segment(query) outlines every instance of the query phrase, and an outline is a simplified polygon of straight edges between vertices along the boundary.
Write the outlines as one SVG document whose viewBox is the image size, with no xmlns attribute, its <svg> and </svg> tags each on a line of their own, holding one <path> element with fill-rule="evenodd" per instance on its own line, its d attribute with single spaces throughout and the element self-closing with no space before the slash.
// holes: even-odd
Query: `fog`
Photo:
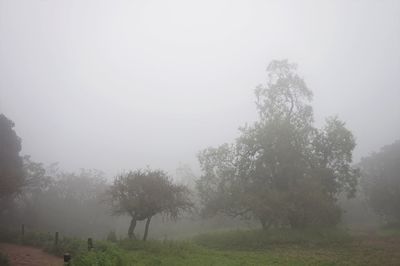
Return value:
<svg viewBox="0 0 400 266">
<path fill-rule="evenodd" d="M 46 163 L 59 162 L 63 169 L 95 168 L 104 170 L 109 178 L 124 170 L 146 167 L 161 168 L 173 173 L 180 163 L 187 163 L 194 169 L 199 169 L 196 155 L 201 149 L 231 141 L 238 136 L 238 127 L 257 118 L 254 102 L 254 87 L 266 80 L 265 68 L 272 59 L 287 59 L 298 64 L 300 73 L 314 93 L 314 107 L 317 123 L 322 123 L 324 118 L 330 115 L 338 115 L 356 137 L 355 161 L 397 138 L 400 132 L 400 1 L 120 1 L 40 1 L 0 0 L 0 110 L 16 123 L 15 130 L 22 139 L 22 153 L 31 155 L 34 160 Z"/>
<path fill-rule="evenodd" d="M 101 265 L 265 265 L 272 262 L 277 265 L 400 265 L 400 182 L 400 1 L 396 0 L 213 0 L 194 1 L 186 0 L 0 0 L 0 266 L 26 261 L 26 265 L 46 265 L 46 259 L 62 260 L 49 254 L 70 259 L 75 266 Z"/>
</svg>

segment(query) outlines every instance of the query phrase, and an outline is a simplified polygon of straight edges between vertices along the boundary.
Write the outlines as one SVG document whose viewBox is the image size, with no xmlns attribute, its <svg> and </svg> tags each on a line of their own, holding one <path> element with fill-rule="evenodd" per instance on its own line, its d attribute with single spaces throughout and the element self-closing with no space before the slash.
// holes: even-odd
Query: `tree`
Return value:
<svg viewBox="0 0 400 266">
<path fill-rule="evenodd" d="M 14 128 L 15 124 L 4 115 L 0 113 L 0 200 L 4 200 L 6 198 L 11 197 L 20 192 L 24 184 L 24 176 L 23 161 L 19 154 L 21 150 L 21 139 L 17 135 L 13 128 Z"/>
<path fill-rule="evenodd" d="M 192 204 L 189 199 L 189 190 L 183 185 L 174 185 L 165 172 L 158 170 L 145 169 L 133 171 L 117 176 L 114 180 L 114 182 L 109 191 L 111 206 L 115 215 L 120 215 L 127 214 L 131 216 L 131 221 L 128 232 L 129 238 L 135 238 L 134 232 L 137 221 L 141 221 L 146 220 L 145 229 L 143 240 L 147 239 L 150 222 L 152 217 L 157 214 L 163 214 L 175 220 L 182 212 L 191 208 Z"/>
<path fill-rule="evenodd" d="M 178 184 L 182 184 L 186 186 L 190 189 L 195 189 L 196 184 L 196 180 L 197 178 L 190 165 L 186 164 L 180 163 L 176 169 L 175 174 L 175 179 Z"/>
<path fill-rule="evenodd" d="M 362 182 L 369 204 L 373 210 L 383 218 L 386 223 L 400 223 L 400 139 L 392 144 L 383 147 L 380 152 L 374 153 L 367 157 L 362 159 L 360 165 L 362 173 Z"/>
<path fill-rule="evenodd" d="M 254 217 L 259 220 L 263 228 L 267 229 L 271 225 L 279 226 L 288 224 L 292 227 L 304 227 L 310 225 L 338 223 L 340 213 L 335 203 L 340 193 L 347 192 L 349 196 L 353 195 L 357 183 L 358 171 L 351 167 L 352 154 L 355 144 L 353 135 L 337 117 L 327 119 L 325 128 L 318 129 L 313 126 L 313 111 L 311 105 L 312 93 L 296 72 L 297 67 L 286 60 L 271 62 L 267 69 L 268 77 L 268 84 L 258 86 L 255 92 L 259 120 L 252 125 L 241 128 L 241 136 L 232 144 L 225 144 L 217 148 L 208 148 L 199 153 L 199 160 L 203 174 L 197 185 L 206 213 L 213 214 L 223 212 L 231 216 Z"/>
<path fill-rule="evenodd" d="M 61 233 L 73 236 L 80 236 L 83 234 L 90 234 L 93 236 L 104 237 L 107 231 L 112 227 L 114 222 L 107 213 L 108 209 L 102 202 L 105 191 L 109 188 L 103 173 L 103 172 L 93 169 L 82 169 L 77 172 L 67 172 L 59 170 L 56 163 L 46 167 L 42 164 L 33 161 L 27 157 L 24 157 L 24 161 L 27 180 L 19 202 L 19 219 L 28 226 L 37 230 L 43 230 L 58 231 Z"/>
<path fill-rule="evenodd" d="M 49 188 L 52 182 L 51 178 L 47 172 L 46 174 L 46 170 L 43 164 L 33 161 L 30 156 L 26 155 L 23 158 L 23 163 L 25 178 L 25 185 L 23 189 L 23 197 L 27 202 L 31 201 L 33 196 L 46 190 Z"/>
</svg>

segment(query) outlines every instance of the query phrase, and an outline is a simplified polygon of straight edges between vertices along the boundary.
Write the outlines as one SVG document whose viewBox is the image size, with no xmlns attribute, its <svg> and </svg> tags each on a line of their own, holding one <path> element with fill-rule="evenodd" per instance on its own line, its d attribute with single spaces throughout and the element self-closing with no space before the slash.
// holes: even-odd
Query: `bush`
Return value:
<svg viewBox="0 0 400 266">
<path fill-rule="evenodd" d="M 42 248 L 47 252 L 53 254 L 57 256 L 61 256 L 65 253 L 67 252 L 71 254 L 72 256 L 76 256 L 76 255 L 84 252 L 87 251 L 87 243 L 84 241 L 80 239 L 74 238 L 68 238 L 64 237 L 63 239 L 58 242 L 58 245 L 54 245 L 54 242 L 45 244 L 43 242 Z"/>
<path fill-rule="evenodd" d="M 73 264 L 75 266 L 114 266 L 122 266 L 131 265 L 128 258 L 129 254 L 115 247 L 108 246 L 105 250 L 95 250 L 92 252 L 86 252 L 81 254 L 75 258 L 74 257 Z"/>
<path fill-rule="evenodd" d="M 7 255 L 0 253 L 0 266 L 8 266 L 10 265 Z"/>
<path fill-rule="evenodd" d="M 399 176 L 400 170 L 400 140 L 398 140 L 392 144 L 383 147 L 380 152 L 374 153 L 367 157 L 362 159 L 360 165 L 362 172 L 362 184 L 370 206 L 377 214 L 381 216 L 386 223 L 391 224 L 400 224 L 400 210 L 399 206 L 400 196 L 400 180 Z"/>
</svg>

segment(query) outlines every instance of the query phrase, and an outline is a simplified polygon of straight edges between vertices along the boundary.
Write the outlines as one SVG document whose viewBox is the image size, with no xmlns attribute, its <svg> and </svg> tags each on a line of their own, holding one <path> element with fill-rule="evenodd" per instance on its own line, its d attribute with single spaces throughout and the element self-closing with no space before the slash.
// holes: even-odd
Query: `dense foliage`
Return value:
<svg viewBox="0 0 400 266">
<path fill-rule="evenodd" d="M 117 176 L 109 190 L 110 202 L 113 209 L 113 213 L 116 215 L 128 214 L 131 218 L 131 223 L 128 232 L 129 238 L 135 238 L 134 232 L 137 221 L 141 221 L 146 220 L 145 230 L 143 240 L 147 239 L 149 225 L 152 217 L 158 214 L 164 214 L 172 218 L 178 217 L 182 211 L 188 210 L 192 205 L 189 196 L 189 190 L 183 185 L 177 185 L 173 183 L 166 173 L 160 170 L 155 170 L 148 169 L 144 170 L 138 170 Z"/>
<path fill-rule="evenodd" d="M 380 152 L 374 153 L 367 157 L 362 159 L 360 166 L 362 170 L 363 182 L 364 188 L 369 202 L 372 209 L 384 219 L 387 223 L 396 223 L 400 224 L 400 141 L 397 141 L 392 144 L 383 147 Z"/>
<path fill-rule="evenodd" d="M 24 180 L 23 162 L 21 157 L 19 154 L 21 150 L 21 139 L 17 135 L 14 129 L 14 123 L 4 115 L 0 113 L 0 203 L 4 203 L 7 199 L 14 196 L 21 191 L 24 184 L 25 178 Z M 4 209 L 4 205 L 0 207 L 0 208 Z"/>
<path fill-rule="evenodd" d="M 217 148 L 208 148 L 199 153 L 199 160 L 203 174 L 197 185 L 204 206 L 205 213 L 212 214 L 222 212 L 232 216 L 253 217 L 259 220 L 264 228 L 289 225 L 296 228 L 314 225 L 335 225 L 340 219 L 340 210 L 336 204 L 337 196 L 344 191 L 350 196 L 354 194 L 359 170 L 351 168 L 352 154 L 355 144 L 354 136 L 337 117 L 329 118 L 322 129 L 315 128 L 313 124 L 313 112 L 310 103 L 313 94 L 296 72 L 296 66 L 284 61 L 273 61 L 268 67 L 268 81 L 266 85 L 261 85 L 256 89 L 257 105 L 259 120 L 252 125 L 241 128 L 241 134 L 234 144 L 225 144 Z"/>
<path fill-rule="evenodd" d="M 19 197 L 13 200 L 12 207 L 1 221 L 4 226 L 12 226 L 25 224 L 27 228 L 44 231 L 57 231 L 72 236 L 80 236 L 84 235 L 93 236 L 105 236 L 109 230 L 114 229 L 114 219 L 109 215 L 107 207 L 101 203 L 103 197 L 108 185 L 102 172 L 97 170 L 90 170 L 82 169 L 76 173 L 60 171 L 55 163 L 47 168 L 43 164 L 35 162 L 29 157 L 25 155 L 24 160 L 24 168 L 26 181 L 24 186 L 21 190 Z"/>
</svg>

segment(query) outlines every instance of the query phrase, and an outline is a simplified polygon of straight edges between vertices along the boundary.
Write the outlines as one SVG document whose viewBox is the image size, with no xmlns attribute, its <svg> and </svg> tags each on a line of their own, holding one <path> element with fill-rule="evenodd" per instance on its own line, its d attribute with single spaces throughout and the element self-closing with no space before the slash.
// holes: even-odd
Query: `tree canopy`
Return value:
<svg viewBox="0 0 400 266">
<path fill-rule="evenodd" d="M 259 119 L 252 125 L 247 125 L 240 129 L 241 134 L 233 144 L 225 144 L 216 148 L 207 148 L 199 153 L 199 160 L 203 174 L 197 184 L 204 208 L 205 213 L 210 214 L 221 212 L 234 216 L 253 217 L 259 220 L 263 227 L 289 225 L 293 227 L 303 227 L 309 225 L 325 225 L 338 223 L 340 212 L 336 204 L 337 195 L 345 191 L 350 197 L 354 194 L 359 170 L 351 168 L 352 154 L 355 144 L 354 136 L 336 116 L 326 120 L 326 125 L 321 129 L 314 128 L 313 110 L 311 106 L 312 93 L 303 80 L 296 72 L 297 66 L 286 61 L 272 61 L 267 68 L 268 82 L 255 88 L 256 102 Z"/>
<path fill-rule="evenodd" d="M 131 218 L 131 223 L 128 232 L 129 238 L 135 238 L 134 231 L 137 221 L 146 220 L 146 225 L 143 240 L 147 239 L 149 225 L 152 217 L 157 214 L 163 214 L 173 219 L 177 218 L 182 212 L 191 208 L 192 204 L 189 198 L 189 191 L 186 186 L 173 184 L 171 180 L 166 173 L 160 170 L 155 170 L 147 169 L 133 171 L 117 176 L 114 181 L 109 191 L 113 212 L 116 215 L 128 214 Z"/>
<path fill-rule="evenodd" d="M 108 208 L 100 203 L 108 186 L 105 178 L 103 172 L 93 169 L 81 169 L 76 172 L 63 171 L 59 170 L 56 164 L 48 166 L 33 161 L 28 157 L 24 157 L 24 162 L 26 174 L 26 185 L 23 190 L 23 194 L 19 197 L 17 213 L 19 217 L 27 226 L 41 230 L 52 230 L 73 236 L 82 236 L 82 234 L 90 234 L 99 236 L 103 236 L 113 223 L 113 219 L 109 217 Z"/>
<path fill-rule="evenodd" d="M 368 201 L 373 210 L 383 218 L 386 223 L 400 223 L 400 139 L 392 144 L 385 146 L 378 152 L 374 153 L 369 156 L 362 159 L 360 165 L 362 171 L 363 187 L 365 190 Z"/>
<path fill-rule="evenodd" d="M 21 139 L 17 135 L 14 129 L 14 122 L 9 119 L 4 115 L 0 113 L 0 200 L 3 200 L 8 197 L 11 197 L 20 192 L 23 186 L 25 181 L 24 177 L 23 160 L 19 154 L 21 150 Z"/>
</svg>

